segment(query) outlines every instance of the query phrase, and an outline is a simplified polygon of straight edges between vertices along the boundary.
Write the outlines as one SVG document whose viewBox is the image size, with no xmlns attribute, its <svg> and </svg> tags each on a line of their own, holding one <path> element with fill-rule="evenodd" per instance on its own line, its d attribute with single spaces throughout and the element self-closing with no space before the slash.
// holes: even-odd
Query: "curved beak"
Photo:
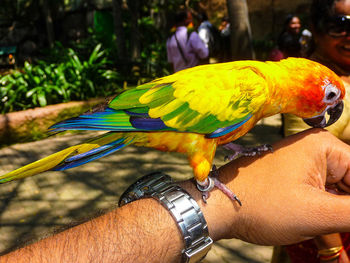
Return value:
<svg viewBox="0 0 350 263">
<path fill-rule="evenodd" d="M 315 116 L 317 117 L 303 119 L 305 123 L 315 128 L 323 128 L 328 126 L 336 122 L 340 117 L 343 111 L 344 106 L 343 101 L 340 101 L 339 103 L 332 107 L 328 108 L 325 112 L 327 112 L 329 116 L 329 118 L 327 122 L 326 120 L 325 113 L 324 113 L 321 115 Z"/>
</svg>

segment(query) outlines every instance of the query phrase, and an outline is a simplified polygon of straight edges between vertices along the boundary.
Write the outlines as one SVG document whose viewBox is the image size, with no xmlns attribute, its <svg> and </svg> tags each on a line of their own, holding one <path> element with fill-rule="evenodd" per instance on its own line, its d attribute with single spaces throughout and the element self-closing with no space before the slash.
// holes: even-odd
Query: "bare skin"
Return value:
<svg viewBox="0 0 350 263">
<path fill-rule="evenodd" d="M 210 235 L 215 241 L 225 238 L 237 238 L 253 243 L 267 245 L 278 245 L 294 243 L 320 235 L 329 233 L 350 231 L 350 197 L 345 195 L 335 195 L 325 191 L 325 185 L 350 194 L 350 147 L 329 133 L 319 129 L 313 129 L 284 139 L 274 145 L 274 152 L 255 157 L 243 158 L 233 161 L 219 169 L 219 179 L 240 196 L 242 205 L 232 201 L 219 190 L 214 188 L 206 205 L 201 199 L 201 195 L 191 180 L 180 183 L 197 201 L 201 208 L 207 221 Z M 163 262 L 179 262 L 183 241 L 174 221 L 166 209 L 151 198 L 136 201 L 90 221 L 8 254 L 0 258 L 0 263 L 15 262 Z"/>
</svg>

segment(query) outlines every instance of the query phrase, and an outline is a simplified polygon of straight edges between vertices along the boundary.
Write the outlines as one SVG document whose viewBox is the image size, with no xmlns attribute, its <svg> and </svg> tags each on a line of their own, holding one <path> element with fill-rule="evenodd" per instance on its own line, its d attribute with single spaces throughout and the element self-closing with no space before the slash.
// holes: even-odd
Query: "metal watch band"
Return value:
<svg viewBox="0 0 350 263">
<path fill-rule="evenodd" d="M 119 202 L 119 206 L 123 205 L 144 197 L 152 197 L 159 201 L 170 213 L 175 220 L 184 238 L 184 243 L 185 247 L 182 253 L 182 262 L 190 263 L 197 262 L 206 256 L 212 245 L 213 241 L 209 236 L 207 224 L 199 207 L 195 200 L 183 189 L 179 186 L 173 183 L 171 177 L 162 173 L 152 173 L 141 178 L 129 187 L 121 196 Z"/>
</svg>

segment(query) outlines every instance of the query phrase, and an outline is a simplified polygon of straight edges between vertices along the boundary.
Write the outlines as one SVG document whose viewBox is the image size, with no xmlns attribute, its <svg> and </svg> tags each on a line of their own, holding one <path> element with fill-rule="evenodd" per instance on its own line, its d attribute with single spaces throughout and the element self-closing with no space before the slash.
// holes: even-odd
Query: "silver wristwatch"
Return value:
<svg viewBox="0 0 350 263">
<path fill-rule="evenodd" d="M 185 247 L 182 253 L 182 262 L 191 263 L 198 262 L 206 256 L 212 245 L 213 241 L 209 236 L 207 224 L 199 207 L 195 200 L 183 189 L 179 186 L 173 183 L 171 177 L 165 174 L 156 172 L 142 177 L 129 187 L 121 196 L 119 202 L 119 206 L 121 206 L 141 198 L 148 197 L 152 197 L 159 201 L 170 213 L 175 220 L 184 238 L 184 243 Z"/>
</svg>

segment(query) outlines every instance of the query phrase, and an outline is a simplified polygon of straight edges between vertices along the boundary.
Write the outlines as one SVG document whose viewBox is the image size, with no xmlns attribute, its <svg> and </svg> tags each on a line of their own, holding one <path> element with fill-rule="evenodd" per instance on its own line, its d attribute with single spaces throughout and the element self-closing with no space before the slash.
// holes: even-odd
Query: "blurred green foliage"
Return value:
<svg viewBox="0 0 350 263">
<path fill-rule="evenodd" d="M 60 55 L 57 63 L 51 63 L 47 61 L 41 60 L 34 64 L 26 62 L 23 68 L 15 71 L 0 78 L 0 95 L 1 99 L 0 112 L 4 113 L 42 106 L 74 100 L 85 100 L 91 98 L 108 96 L 116 93 L 121 90 L 120 86 L 116 83 L 120 82 L 120 75 L 115 71 L 107 68 L 110 63 L 106 56 L 106 52 L 102 50 L 100 44 L 96 45 L 89 57 L 85 60 L 81 60 L 74 50 L 70 48 L 65 48 L 57 42 L 54 55 Z"/>
</svg>

